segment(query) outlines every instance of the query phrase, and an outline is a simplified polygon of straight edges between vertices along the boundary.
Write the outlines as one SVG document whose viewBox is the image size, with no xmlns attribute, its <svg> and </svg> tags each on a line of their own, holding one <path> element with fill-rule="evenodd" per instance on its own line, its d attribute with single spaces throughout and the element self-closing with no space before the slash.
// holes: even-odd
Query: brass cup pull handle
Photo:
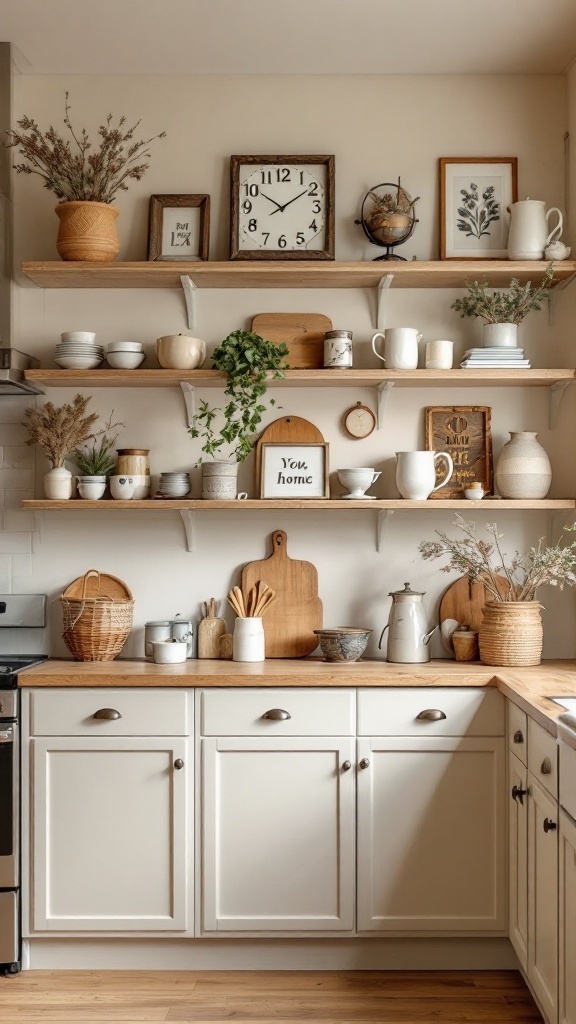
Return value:
<svg viewBox="0 0 576 1024">
<path fill-rule="evenodd" d="M 264 713 L 261 717 L 265 720 L 282 721 L 291 719 L 290 713 L 285 710 L 278 708 L 273 708 Z"/>
<path fill-rule="evenodd" d="M 520 802 L 520 804 L 523 804 L 523 796 L 527 794 L 527 789 L 514 785 L 512 789 L 512 798 Z"/>
<path fill-rule="evenodd" d="M 540 769 L 542 775 L 548 775 L 552 774 L 552 767 L 551 760 L 546 756 L 543 760 Z"/>
<path fill-rule="evenodd" d="M 368 758 L 362 758 L 363 759 L 359 762 L 359 766 L 362 770 L 366 769 L 370 766 L 370 762 Z"/>
<path fill-rule="evenodd" d="M 342 771 L 345 772 L 350 770 L 352 766 L 350 761 L 349 760 L 345 760 L 342 765 Z"/>
<path fill-rule="evenodd" d="M 555 831 L 557 828 L 557 823 L 546 817 L 544 820 L 543 825 L 544 832 L 547 833 L 551 831 Z"/>
<path fill-rule="evenodd" d="M 174 762 L 174 768 L 177 770 L 181 770 L 184 766 L 184 762 L 182 758 L 176 758 Z"/>
<path fill-rule="evenodd" d="M 523 734 L 521 730 L 517 730 L 514 734 L 513 739 L 514 743 L 519 744 L 523 743 L 524 742 L 524 738 Z"/>
<path fill-rule="evenodd" d="M 121 714 L 118 710 L 111 708 L 102 708 L 95 712 L 92 716 L 93 719 L 98 720 L 118 720 L 122 718 Z"/>
<path fill-rule="evenodd" d="M 446 714 L 442 711 L 438 709 L 427 709 L 420 712 L 417 716 L 417 720 L 434 722 L 444 720 L 447 718 Z"/>
</svg>

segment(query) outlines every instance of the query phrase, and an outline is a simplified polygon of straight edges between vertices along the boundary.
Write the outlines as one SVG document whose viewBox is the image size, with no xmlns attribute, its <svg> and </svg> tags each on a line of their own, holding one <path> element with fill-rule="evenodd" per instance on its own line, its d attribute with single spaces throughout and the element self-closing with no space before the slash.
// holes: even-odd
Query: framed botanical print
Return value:
<svg viewBox="0 0 576 1024">
<path fill-rule="evenodd" d="M 517 157 L 453 157 L 441 158 L 439 163 L 440 181 L 440 259 L 507 259 L 507 246 L 510 216 L 509 208 L 517 199 Z"/>
<path fill-rule="evenodd" d="M 178 261 L 208 260 L 209 242 L 209 222 L 210 196 L 205 194 L 160 194 L 150 196 L 148 260 L 153 261 L 173 260 Z"/>
</svg>

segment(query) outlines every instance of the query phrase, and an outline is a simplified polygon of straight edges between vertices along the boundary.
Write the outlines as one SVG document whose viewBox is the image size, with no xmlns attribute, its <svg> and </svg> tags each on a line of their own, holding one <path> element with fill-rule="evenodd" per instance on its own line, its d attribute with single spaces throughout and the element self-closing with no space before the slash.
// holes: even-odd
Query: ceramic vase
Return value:
<svg viewBox="0 0 576 1024">
<path fill-rule="evenodd" d="M 202 463 L 202 499 L 209 500 L 235 500 L 237 489 L 237 481 L 238 463 L 216 462 Z"/>
<path fill-rule="evenodd" d="M 55 467 L 44 475 L 44 487 L 46 499 L 55 500 L 67 500 L 71 498 L 72 492 L 72 473 L 64 467 Z"/>
<path fill-rule="evenodd" d="M 496 468 L 495 481 L 502 497 L 513 499 L 543 499 L 547 494 L 551 484 L 552 476 L 550 461 L 544 449 L 536 439 L 538 433 L 527 431 L 511 432 L 510 439 L 504 447 Z"/>
<path fill-rule="evenodd" d="M 107 262 L 112 261 L 119 252 L 120 246 L 115 222 L 119 212 L 118 208 L 109 204 L 91 201 L 71 201 L 60 203 L 56 206 L 56 213 L 60 221 L 56 246 L 61 259 L 69 261 L 90 261 Z"/>
<path fill-rule="evenodd" d="M 265 640 L 262 617 L 237 617 L 235 621 L 233 640 L 233 660 L 239 662 L 261 662 L 265 660 Z"/>
<path fill-rule="evenodd" d="M 504 601 L 487 602 L 483 610 L 483 618 L 478 635 L 480 659 L 483 664 L 494 666 L 534 666 L 540 664 L 542 651 L 543 633 L 540 602 L 534 601 L 508 602 Z"/>
<path fill-rule="evenodd" d="M 512 348 L 517 347 L 518 326 L 513 323 L 488 323 L 483 325 L 483 347 Z"/>
</svg>

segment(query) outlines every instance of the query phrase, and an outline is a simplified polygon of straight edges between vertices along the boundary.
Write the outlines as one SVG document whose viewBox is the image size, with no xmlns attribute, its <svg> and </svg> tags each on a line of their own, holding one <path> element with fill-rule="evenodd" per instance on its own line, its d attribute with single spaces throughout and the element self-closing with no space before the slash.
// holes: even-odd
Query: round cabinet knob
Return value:
<svg viewBox="0 0 576 1024">
<path fill-rule="evenodd" d="M 262 719 L 267 720 L 282 721 L 291 719 L 290 713 L 282 709 L 277 708 L 273 708 L 266 712 L 262 715 Z"/>
<path fill-rule="evenodd" d="M 176 770 L 180 770 L 184 767 L 184 763 L 183 759 L 179 758 L 176 758 L 174 762 L 174 767 Z"/>
<path fill-rule="evenodd" d="M 518 801 L 523 805 L 523 796 L 527 794 L 527 789 L 524 789 L 515 785 L 512 789 L 512 795 L 513 799 Z"/>
<path fill-rule="evenodd" d="M 95 712 L 92 716 L 93 719 L 98 720 L 118 720 L 122 718 L 121 714 L 118 710 L 111 708 L 102 708 Z"/>
<path fill-rule="evenodd" d="M 550 775 L 552 772 L 552 767 L 551 760 L 547 757 L 545 757 L 542 762 L 540 770 L 542 775 Z"/>
<path fill-rule="evenodd" d="M 363 758 L 359 763 L 359 767 L 362 769 L 366 769 L 370 766 L 370 762 L 368 758 Z"/>
<path fill-rule="evenodd" d="M 522 744 L 524 742 L 524 738 L 523 734 L 521 730 L 517 730 L 514 734 L 513 739 L 514 743 L 518 744 Z"/>
<path fill-rule="evenodd" d="M 438 709 L 427 709 L 420 712 L 417 716 L 417 720 L 424 721 L 429 721 L 434 722 L 446 719 L 446 714 L 442 711 Z"/>
<path fill-rule="evenodd" d="M 548 818 L 544 818 L 543 827 L 545 834 L 551 831 L 555 831 L 557 828 L 557 824 L 553 821 Z"/>
<path fill-rule="evenodd" d="M 347 760 L 343 762 L 342 767 L 342 771 L 346 772 L 350 770 L 352 766 L 350 761 L 348 760 Z"/>
</svg>

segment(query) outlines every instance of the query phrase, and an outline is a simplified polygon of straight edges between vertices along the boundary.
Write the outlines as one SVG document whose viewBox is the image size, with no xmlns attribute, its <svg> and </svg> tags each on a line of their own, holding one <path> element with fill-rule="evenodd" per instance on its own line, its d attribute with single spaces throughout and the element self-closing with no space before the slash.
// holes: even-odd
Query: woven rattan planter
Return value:
<svg viewBox="0 0 576 1024">
<path fill-rule="evenodd" d="M 483 610 L 483 620 L 479 632 L 479 643 L 480 659 L 482 663 L 493 666 L 532 666 L 541 664 L 543 633 L 540 611 L 542 607 L 538 601 L 515 602 L 499 602 L 493 601 L 486 604 Z"/>
<path fill-rule="evenodd" d="M 113 261 L 120 248 L 115 221 L 119 212 L 118 208 L 107 203 L 71 201 L 61 203 L 56 206 L 56 213 L 60 221 L 57 242 L 57 249 L 61 259 L 69 261 Z"/>
</svg>

